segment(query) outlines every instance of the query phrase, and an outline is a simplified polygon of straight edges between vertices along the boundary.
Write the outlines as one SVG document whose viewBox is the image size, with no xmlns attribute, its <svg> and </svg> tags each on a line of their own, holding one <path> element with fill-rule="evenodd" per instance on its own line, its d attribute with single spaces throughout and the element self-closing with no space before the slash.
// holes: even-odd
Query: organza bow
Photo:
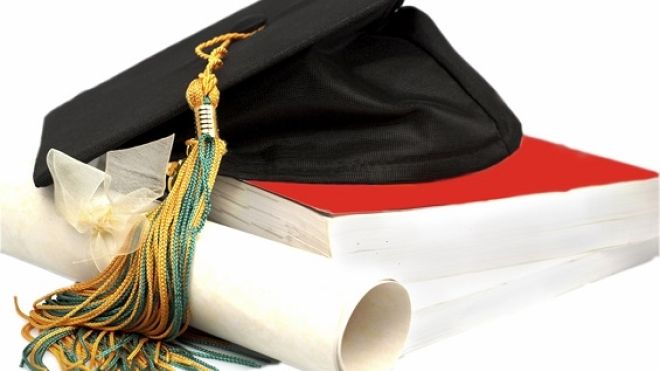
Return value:
<svg viewBox="0 0 660 371">
<path fill-rule="evenodd" d="M 157 201 L 165 191 L 166 172 L 174 139 L 174 135 L 142 145 L 122 150 L 110 151 L 105 156 L 105 172 L 93 166 L 79 161 L 55 149 L 48 151 L 47 162 L 54 184 L 54 199 L 56 208 L 63 218 L 79 232 L 90 235 L 90 257 L 100 271 L 115 257 L 135 251 L 139 245 L 141 230 L 146 227 L 146 213 L 157 205 Z"/>
</svg>

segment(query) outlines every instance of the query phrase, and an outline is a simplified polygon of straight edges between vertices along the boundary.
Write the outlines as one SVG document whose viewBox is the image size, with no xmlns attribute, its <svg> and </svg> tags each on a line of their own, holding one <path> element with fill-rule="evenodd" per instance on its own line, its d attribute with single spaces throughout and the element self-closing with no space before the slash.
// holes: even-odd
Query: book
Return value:
<svg viewBox="0 0 660 371">
<path fill-rule="evenodd" d="M 623 246 L 634 242 L 652 240 L 658 236 L 658 173 L 530 137 L 524 137 L 520 149 L 504 161 L 485 170 L 449 179 L 423 183 L 387 185 L 326 184 L 249 181 L 220 177 L 213 192 L 213 207 L 209 219 L 225 225 L 329 257 L 350 268 L 374 270 L 405 282 L 420 282 L 456 275 L 546 260 L 575 256 L 611 246 Z"/>
</svg>

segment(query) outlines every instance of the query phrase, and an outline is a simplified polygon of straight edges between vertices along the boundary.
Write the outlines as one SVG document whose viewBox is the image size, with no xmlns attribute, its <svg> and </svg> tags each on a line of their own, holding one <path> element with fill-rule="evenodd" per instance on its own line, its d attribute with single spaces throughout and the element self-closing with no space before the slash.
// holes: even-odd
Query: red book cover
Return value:
<svg viewBox="0 0 660 371">
<path fill-rule="evenodd" d="M 580 151 L 532 137 L 524 137 L 519 150 L 503 161 L 484 170 L 453 178 L 423 183 L 380 185 L 348 184 L 319 184 L 261 181 L 247 181 L 250 184 L 317 210 L 332 215 L 375 212 L 447 205 L 505 198 L 538 193 L 567 191 L 576 188 L 655 178 L 658 173 Z"/>
</svg>

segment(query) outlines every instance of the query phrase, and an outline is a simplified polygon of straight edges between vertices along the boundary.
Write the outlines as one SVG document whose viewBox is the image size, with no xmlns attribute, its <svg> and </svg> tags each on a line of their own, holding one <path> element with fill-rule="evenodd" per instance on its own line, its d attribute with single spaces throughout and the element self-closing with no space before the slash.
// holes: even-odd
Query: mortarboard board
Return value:
<svg viewBox="0 0 660 371">
<path fill-rule="evenodd" d="M 232 47 L 230 59 L 218 74 L 223 95 L 219 110 L 221 136 L 227 141 L 229 150 L 223 161 L 222 174 L 239 178 L 324 183 L 377 183 L 418 182 L 454 176 L 484 168 L 501 160 L 517 149 L 521 136 L 520 123 L 488 83 L 457 54 L 427 15 L 414 7 L 403 7 L 399 0 L 265 0 L 254 4 L 179 42 L 53 110 L 45 118 L 41 144 L 34 171 L 35 185 L 44 186 L 52 182 L 46 163 L 46 153 L 53 147 L 83 161 L 90 161 L 110 150 L 140 144 L 176 132 L 175 157 L 184 157 L 184 140 L 195 136 L 184 92 L 189 81 L 205 64 L 191 52 L 197 44 L 216 35 L 232 31 L 249 31 L 264 25 L 263 30 L 247 40 Z"/>
</svg>

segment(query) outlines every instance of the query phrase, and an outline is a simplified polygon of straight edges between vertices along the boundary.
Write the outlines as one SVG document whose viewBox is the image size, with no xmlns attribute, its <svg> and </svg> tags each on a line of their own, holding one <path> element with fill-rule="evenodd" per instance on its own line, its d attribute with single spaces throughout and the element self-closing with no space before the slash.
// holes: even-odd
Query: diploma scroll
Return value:
<svg viewBox="0 0 660 371">
<path fill-rule="evenodd" d="M 193 265 L 191 284 L 192 326 L 304 370 L 335 370 L 358 371 L 391 369 L 403 349 L 410 323 L 411 309 L 407 290 L 394 280 L 374 278 L 372 274 L 344 271 L 325 258 L 216 224 L 208 222 L 199 239 Z M 79 233 L 57 214 L 52 199 L 52 188 L 37 189 L 29 183 L 18 186 L 1 186 L 2 216 L 2 235 L 0 249 L 5 253 L 75 280 L 83 280 L 94 276 L 98 271 L 89 254 L 88 237 Z"/>
</svg>

